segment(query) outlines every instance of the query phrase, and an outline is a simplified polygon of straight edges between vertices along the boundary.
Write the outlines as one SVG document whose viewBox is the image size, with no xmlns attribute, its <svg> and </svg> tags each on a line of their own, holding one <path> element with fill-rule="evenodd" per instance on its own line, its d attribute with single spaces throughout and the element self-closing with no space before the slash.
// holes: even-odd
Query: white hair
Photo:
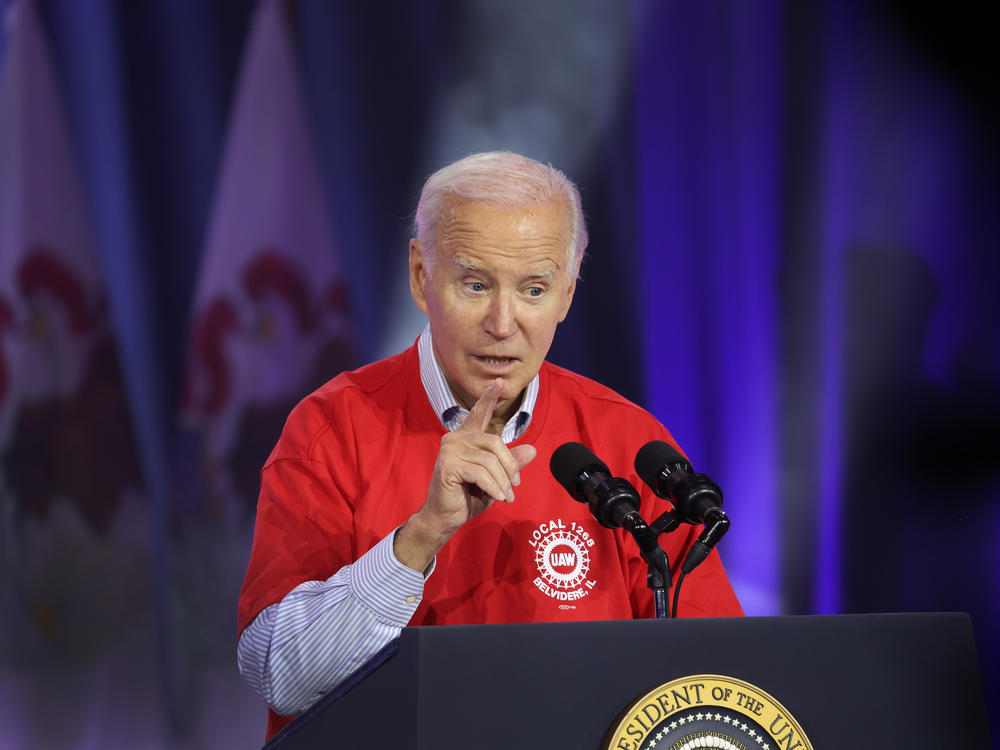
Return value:
<svg viewBox="0 0 1000 750">
<path fill-rule="evenodd" d="M 425 260 L 431 261 L 436 243 L 439 223 L 449 197 L 516 208 L 527 207 L 557 199 L 564 200 L 570 212 L 571 230 L 570 244 L 567 249 L 572 275 L 577 275 L 588 241 L 588 237 L 578 189 L 564 173 L 554 167 L 511 152 L 487 152 L 469 155 L 434 172 L 424 184 L 415 214 L 414 231 L 423 248 Z"/>
</svg>

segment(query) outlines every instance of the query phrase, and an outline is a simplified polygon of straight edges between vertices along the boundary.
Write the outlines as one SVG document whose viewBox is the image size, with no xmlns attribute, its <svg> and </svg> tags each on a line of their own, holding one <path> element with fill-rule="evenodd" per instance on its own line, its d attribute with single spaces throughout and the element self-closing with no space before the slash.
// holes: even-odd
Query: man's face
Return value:
<svg viewBox="0 0 1000 750">
<path fill-rule="evenodd" d="M 571 267 L 568 250 L 571 233 L 569 213 L 562 201 L 552 201 L 514 210 L 483 203 L 457 200 L 446 203 L 439 226 L 437 246 L 428 269 L 419 240 L 410 242 L 410 286 L 417 305 L 430 319 L 435 354 L 458 401 L 469 409 L 497 376 L 505 381 L 502 396 L 493 415 L 507 420 L 518 405 L 521 392 L 538 371 L 550 347 L 556 327 L 566 317 L 575 289 L 575 268 Z"/>
</svg>

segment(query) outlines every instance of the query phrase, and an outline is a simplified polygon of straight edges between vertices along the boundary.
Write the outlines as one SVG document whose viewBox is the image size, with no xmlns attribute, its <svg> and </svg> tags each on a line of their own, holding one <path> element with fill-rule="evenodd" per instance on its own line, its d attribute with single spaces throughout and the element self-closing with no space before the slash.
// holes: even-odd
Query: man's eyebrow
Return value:
<svg viewBox="0 0 1000 750">
<path fill-rule="evenodd" d="M 471 261 L 461 257 L 453 257 L 453 264 L 461 269 L 472 272 L 477 272 L 481 273 L 485 271 L 485 268 Z"/>
<path fill-rule="evenodd" d="M 464 271 L 472 273 L 486 274 L 490 273 L 487 268 L 463 257 L 455 256 L 452 260 L 453 264 L 458 268 Z M 531 273 L 523 277 L 522 281 L 539 281 L 543 280 L 547 281 L 555 277 L 558 269 L 548 268 L 547 269 Z"/>
<path fill-rule="evenodd" d="M 553 278 L 556 273 L 556 269 L 548 269 L 530 274 L 524 278 L 526 280 L 547 280 Z"/>
</svg>

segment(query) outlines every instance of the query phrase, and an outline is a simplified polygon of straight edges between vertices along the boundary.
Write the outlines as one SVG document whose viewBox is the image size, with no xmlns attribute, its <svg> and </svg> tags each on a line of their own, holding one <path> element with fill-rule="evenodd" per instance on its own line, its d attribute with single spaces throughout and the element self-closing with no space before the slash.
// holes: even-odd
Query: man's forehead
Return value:
<svg viewBox="0 0 1000 750">
<path fill-rule="evenodd" d="M 559 223 L 569 227 L 571 220 L 571 210 L 567 202 L 559 196 L 537 201 L 529 201 L 522 203 L 511 203 L 467 198 L 456 194 L 449 194 L 442 200 L 439 222 L 439 226 L 443 227 L 456 221 L 464 219 L 471 215 L 504 214 L 514 218 L 529 218 L 549 214 Z"/>
<path fill-rule="evenodd" d="M 437 230 L 437 245 L 453 244 L 459 250 L 468 242 L 468 250 L 481 243 L 486 248 L 493 241 L 510 243 L 528 249 L 546 250 L 553 246 L 568 247 L 572 231 L 570 215 L 560 200 L 547 200 L 521 206 L 454 198 L 447 202 L 443 208 Z M 562 266 L 561 260 L 556 265 Z"/>
</svg>

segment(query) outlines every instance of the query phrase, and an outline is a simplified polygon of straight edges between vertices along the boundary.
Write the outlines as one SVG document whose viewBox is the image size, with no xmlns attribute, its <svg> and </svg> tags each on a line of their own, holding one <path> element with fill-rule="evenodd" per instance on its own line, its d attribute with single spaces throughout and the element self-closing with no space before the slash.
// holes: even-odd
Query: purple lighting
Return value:
<svg viewBox="0 0 1000 750">
<path fill-rule="evenodd" d="M 645 380 L 649 407 L 673 433 L 699 470 L 712 474 L 722 484 L 735 529 L 723 546 L 723 559 L 746 610 L 756 615 L 780 612 L 777 522 L 777 377 L 778 299 L 776 283 L 780 231 L 779 198 L 781 193 L 779 5 L 767 3 L 736 13 L 730 24 L 719 26 L 711 8 L 673 5 L 659 9 L 652 24 L 659 34 L 653 43 L 642 44 L 636 85 L 638 173 L 642 259 Z"/>
</svg>

